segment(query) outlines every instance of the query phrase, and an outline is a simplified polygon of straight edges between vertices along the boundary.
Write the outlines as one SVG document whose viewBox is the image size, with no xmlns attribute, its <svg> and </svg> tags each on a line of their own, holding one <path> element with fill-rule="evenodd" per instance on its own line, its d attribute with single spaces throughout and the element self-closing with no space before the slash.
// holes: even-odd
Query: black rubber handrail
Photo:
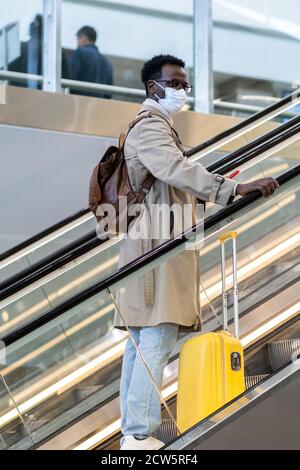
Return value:
<svg viewBox="0 0 300 470">
<path fill-rule="evenodd" d="M 204 150 L 208 147 L 214 145 L 233 134 L 242 130 L 259 120 L 277 111 L 282 107 L 287 106 L 300 97 L 300 88 L 293 93 L 273 104 L 254 114 L 240 123 L 221 133 L 196 147 L 191 149 L 188 156 L 191 156 L 199 152 Z"/>
<path fill-rule="evenodd" d="M 31 321 L 28 322 L 7 335 L 1 338 L 5 345 L 8 346 L 53 320 L 58 318 L 67 311 L 94 296 L 109 288 L 115 284 L 123 280 L 128 276 L 137 272 L 144 267 L 190 240 L 195 236 L 195 232 L 201 229 L 208 230 L 223 220 L 235 214 L 244 208 L 263 197 L 260 191 L 257 191 L 239 200 L 210 217 L 196 227 L 192 227 L 183 234 L 163 244 L 152 251 L 136 259 L 102 281 L 88 288 L 84 291 L 74 296 L 52 310 Z M 300 175 L 300 165 L 298 165 L 288 171 L 280 175 L 277 179 L 280 187 Z"/>
<path fill-rule="evenodd" d="M 50 227 L 42 231 L 37 234 L 12 248 L 0 254 L 0 262 L 11 256 L 35 243 L 68 224 L 71 223 L 90 212 L 90 208 L 85 208 L 64 219 Z"/>
<path fill-rule="evenodd" d="M 266 146 L 268 141 L 271 145 L 274 141 L 276 146 L 276 139 L 288 132 L 292 133 L 295 128 L 299 125 L 300 121 L 300 116 L 297 116 L 282 125 L 262 136 L 232 152 L 227 155 L 223 156 L 220 160 L 210 165 L 208 169 L 211 172 L 222 171 L 223 166 L 227 165 L 234 161 L 238 163 L 240 157 L 244 157 L 248 152 L 255 150 L 259 150 L 262 146 Z M 230 167 L 226 167 L 230 170 L 223 170 L 225 171 L 229 171 L 233 168 Z"/>
<path fill-rule="evenodd" d="M 300 89 L 293 93 L 244 120 L 238 124 L 221 133 L 187 152 L 188 157 L 192 156 L 203 150 L 207 149 L 211 146 L 216 144 L 236 133 L 243 130 L 247 127 L 259 120 L 287 106 L 300 97 Z M 32 244 L 47 236 L 86 214 L 90 212 L 89 208 L 85 208 L 64 219 L 50 227 L 10 249 L 0 254 L 0 261 L 1 261 L 17 253 L 17 252 L 26 248 Z"/>
<path fill-rule="evenodd" d="M 78 257 L 83 255 L 92 249 L 107 241 L 98 239 L 95 231 L 91 231 L 88 235 L 53 253 L 47 257 L 6 280 L 0 284 L 0 301 L 1 301 L 56 270 Z M 259 156 L 262 152 L 270 149 L 295 135 L 300 132 L 300 115 L 293 119 L 283 125 L 232 153 L 222 158 L 217 162 L 207 167 L 208 172 L 224 175 L 237 167 Z"/>
</svg>

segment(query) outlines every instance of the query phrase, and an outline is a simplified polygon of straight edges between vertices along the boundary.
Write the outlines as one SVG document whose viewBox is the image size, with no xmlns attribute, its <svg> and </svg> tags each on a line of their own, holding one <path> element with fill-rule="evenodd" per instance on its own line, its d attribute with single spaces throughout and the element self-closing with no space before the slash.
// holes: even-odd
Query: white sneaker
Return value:
<svg viewBox="0 0 300 470">
<path fill-rule="evenodd" d="M 141 440 L 136 439 L 133 435 L 128 435 L 123 438 L 121 448 L 120 450 L 157 450 L 161 448 L 165 445 L 163 442 L 151 437 Z"/>
</svg>

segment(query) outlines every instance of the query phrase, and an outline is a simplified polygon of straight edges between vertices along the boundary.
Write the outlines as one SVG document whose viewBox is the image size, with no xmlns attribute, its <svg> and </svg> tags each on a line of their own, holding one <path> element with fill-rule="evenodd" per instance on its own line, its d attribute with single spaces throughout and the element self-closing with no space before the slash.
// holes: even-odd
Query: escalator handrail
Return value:
<svg viewBox="0 0 300 470">
<path fill-rule="evenodd" d="M 53 320 L 57 319 L 67 311 L 74 307 L 125 279 L 128 276 L 137 272 L 150 263 L 167 254 L 174 249 L 192 239 L 196 231 L 203 229 L 203 223 L 200 224 L 188 230 L 174 239 L 166 242 L 148 253 L 140 257 L 123 267 L 117 272 L 111 275 L 104 280 L 88 288 L 84 291 L 77 294 L 52 310 L 31 321 L 28 322 L 9 334 L 1 338 L 6 347 L 17 341 Z M 235 214 L 244 208 L 263 197 L 259 190 L 249 195 L 224 208 L 204 221 L 204 229 L 205 231 L 210 229 L 223 220 Z M 283 185 L 300 175 L 300 164 L 282 174 L 277 179 L 279 186 Z"/>
<path fill-rule="evenodd" d="M 219 142 L 233 134 L 242 130 L 259 120 L 264 118 L 278 110 L 282 107 L 284 108 L 295 100 L 299 98 L 300 94 L 300 88 L 298 90 L 277 102 L 258 112 L 234 126 L 227 130 L 222 132 L 216 136 L 190 150 L 186 155 L 191 156 L 202 151 L 211 146 Z"/>
<path fill-rule="evenodd" d="M 205 150 L 223 140 L 253 124 L 260 119 L 267 118 L 267 116 L 283 108 L 283 110 L 291 104 L 292 102 L 300 97 L 300 88 L 286 97 L 258 112 L 234 126 L 220 133 L 214 137 L 188 151 L 186 156 L 190 157 L 201 151 Z M 44 230 L 22 242 L 14 247 L 0 254 L 0 261 L 1 261 L 12 256 L 18 252 L 24 249 L 35 243 L 66 225 L 87 214 L 90 212 L 90 208 L 84 208 L 79 211 Z"/>
<path fill-rule="evenodd" d="M 0 302 L 24 288 L 65 265 L 65 264 L 86 253 L 91 249 L 104 243 L 107 240 L 99 240 L 94 230 L 84 237 L 57 251 L 40 261 L 21 271 L 15 275 L 0 283 Z M 300 132 L 300 115 L 265 135 L 224 157 L 220 160 L 212 165 L 208 166 L 207 170 L 212 173 L 217 173 L 223 175 L 235 169 L 239 165 L 241 165 L 255 158 L 265 151 L 276 146 L 282 142 Z"/>
<path fill-rule="evenodd" d="M 300 121 L 298 116 L 263 135 L 234 151 L 224 156 L 220 160 L 208 166 L 207 170 L 212 173 L 220 172 L 220 174 L 224 174 L 228 171 L 230 171 L 234 168 L 229 164 L 234 163 L 234 165 L 241 163 L 244 163 L 244 160 L 238 160 L 245 157 L 250 152 L 254 151 L 254 152 L 258 151 L 263 146 L 267 146 L 268 142 L 273 146 L 277 145 L 276 143 L 276 139 L 279 138 L 289 131 L 293 132 L 293 129 L 298 125 Z M 274 145 L 271 144 L 275 141 Z"/>
<path fill-rule="evenodd" d="M 90 208 L 85 208 L 64 219 L 50 227 L 46 229 L 27 239 L 19 244 L 8 250 L 0 254 L 0 262 L 1 262 L 10 257 L 18 253 L 18 252 L 27 248 L 31 245 L 50 235 L 65 226 L 73 222 L 82 217 L 90 212 Z"/>
</svg>

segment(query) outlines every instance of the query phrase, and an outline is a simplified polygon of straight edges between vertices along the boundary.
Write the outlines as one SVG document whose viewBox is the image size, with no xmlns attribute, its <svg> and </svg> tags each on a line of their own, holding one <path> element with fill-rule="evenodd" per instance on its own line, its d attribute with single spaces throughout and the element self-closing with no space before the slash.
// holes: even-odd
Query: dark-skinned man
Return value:
<svg viewBox="0 0 300 470">
<path fill-rule="evenodd" d="M 127 167 L 131 183 L 135 190 L 139 189 L 149 174 L 157 178 L 146 196 L 141 213 L 130 227 L 127 237 L 121 243 L 119 267 L 123 266 L 163 243 L 165 237 L 157 237 L 160 218 L 152 208 L 162 206 L 182 208 L 191 206 L 194 216 L 198 200 L 216 203 L 225 207 L 237 196 L 244 196 L 259 189 L 265 198 L 271 196 L 279 186 L 276 180 L 269 178 L 242 184 L 209 172 L 199 163 L 189 161 L 185 155 L 184 148 L 173 126 L 172 115 L 181 111 L 191 90 L 184 67 L 184 62 L 172 56 L 160 55 L 145 63 L 142 72 L 142 80 L 146 89 L 147 97 L 140 112 L 146 116 L 128 134 L 124 150 Z M 138 345 L 156 383 L 161 389 L 164 369 L 175 345 L 178 331 L 201 331 L 201 312 L 199 302 L 199 251 L 185 250 L 184 252 L 163 263 L 151 272 L 131 281 L 127 281 L 117 295 L 118 309 L 115 314 L 115 327 L 125 330 L 126 326 L 122 319 L 122 315 L 135 341 L 128 339 L 124 353 L 120 388 L 121 428 L 123 436 L 121 440 L 121 450 L 155 450 L 163 446 L 162 442 L 153 437 L 161 422 L 161 405 L 160 398 L 151 380 L 150 375 L 136 350 L 134 342 Z M 171 237 L 178 234 L 174 222 L 169 231 Z M 139 237 L 133 236 L 138 228 Z"/>
</svg>

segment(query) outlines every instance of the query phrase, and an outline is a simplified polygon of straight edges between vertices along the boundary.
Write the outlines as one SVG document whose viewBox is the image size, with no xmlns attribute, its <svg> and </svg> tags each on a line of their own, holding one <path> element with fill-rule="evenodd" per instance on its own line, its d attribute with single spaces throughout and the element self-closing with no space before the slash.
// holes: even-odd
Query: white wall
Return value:
<svg viewBox="0 0 300 470">
<path fill-rule="evenodd" d="M 216 20 L 232 22 L 237 24 L 267 27 L 272 29 L 283 30 L 291 34 L 300 32 L 300 0 L 213 0 L 214 16 Z M 28 25 L 36 13 L 41 13 L 43 0 L 0 0 L 0 27 L 9 22 L 19 19 L 21 23 L 21 40 L 28 38 Z M 102 6 L 102 0 L 95 0 L 95 6 L 99 2 L 99 6 L 92 7 L 85 4 L 84 0 L 64 0 L 65 23 L 63 33 L 63 42 L 66 47 L 71 47 L 74 41 L 74 29 L 71 25 L 75 22 L 82 24 L 86 18 L 90 21 L 100 22 Z M 163 12 L 171 11 L 183 15 L 191 16 L 193 1 L 189 0 L 149 0 L 107 0 L 113 5 L 125 5 L 135 6 L 148 10 L 155 10 Z M 111 26 L 116 18 L 115 12 L 111 14 L 109 23 Z M 160 23 L 156 23 L 156 34 Z M 131 27 L 135 24 L 131 22 Z"/>
<path fill-rule="evenodd" d="M 118 0 L 109 0 L 112 5 L 130 5 L 145 9 L 145 14 L 126 12 L 121 9 L 111 9 L 107 7 L 107 1 L 95 0 L 93 7 L 82 0 L 64 0 L 63 8 L 62 45 L 71 49 L 76 46 L 75 35 L 78 29 L 85 24 L 90 24 L 98 30 L 99 34 L 98 44 L 103 52 L 107 54 L 144 60 L 158 53 L 170 53 L 183 57 L 190 67 L 193 61 L 192 38 L 192 0 Z M 300 67 L 298 58 L 300 54 L 300 0 L 214 0 L 214 19 L 239 25 L 266 28 L 288 34 L 291 38 L 271 38 L 267 35 L 256 35 L 246 32 L 214 27 L 214 69 L 218 72 L 276 81 L 290 82 L 300 79 Z M 35 14 L 42 11 L 42 0 L 0 0 L 1 11 L 0 26 L 16 19 L 21 19 L 21 40 L 28 38 L 28 26 Z M 164 14 L 169 11 L 188 17 L 180 20 L 168 17 Z M 153 10 L 162 11 L 163 17 L 153 14 Z"/>
<path fill-rule="evenodd" d="M 26 41 L 29 37 L 28 30 L 30 23 L 33 19 L 36 14 L 42 13 L 43 9 L 43 0 L 0 0 L 0 28 L 8 23 L 19 20 L 20 22 L 20 37 L 22 41 Z"/>
<path fill-rule="evenodd" d="M 104 7 L 85 6 L 84 8 L 79 4 L 68 2 L 63 2 L 63 27 L 62 42 L 65 47 L 75 47 L 75 34 L 82 25 L 89 24 L 94 27 L 98 31 L 100 36 L 98 43 L 104 53 L 114 55 L 121 57 L 131 57 L 143 60 L 148 58 L 158 53 L 169 53 L 184 57 L 187 63 L 191 66 L 193 62 L 193 34 L 191 22 L 178 21 L 166 18 L 162 18 L 152 15 L 141 15 L 137 13 L 118 12 Z M 181 6 L 183 12 L 185 3 L 192 6 L 192 0 L 177 0 L 177 7 Z M 144 3 L 140 1 L 140 6 Z"/>
<path fill-rule="evenodd" d="M 233 34 L 232 31 L 220 28 L 215 28 L 214 33 L 214 42 L 215 46 L 214 59 L 214 70 L 231 75 L 237 75 L 243 77 L 251 77 L 264 80 L 283 82 L 289 84 L 294 81 L 300 79 L 300 63 L 298 59 L 300 52 L 300 43 L 295 41 L 290 41 L 283 39 L 258 36 L 250 33 L 237 31 Z"/>
<path fill-rule="evenodd" d="M 258 26 L 272 29 L 291 34 L 297 30 L 299 35 L 300 27 L 300 4 L 299 0 L 213 0 L 214 8 L 214 18 L 218 20 L 231 22 L 242 25 L 251 26 Z"/>
</svg>

